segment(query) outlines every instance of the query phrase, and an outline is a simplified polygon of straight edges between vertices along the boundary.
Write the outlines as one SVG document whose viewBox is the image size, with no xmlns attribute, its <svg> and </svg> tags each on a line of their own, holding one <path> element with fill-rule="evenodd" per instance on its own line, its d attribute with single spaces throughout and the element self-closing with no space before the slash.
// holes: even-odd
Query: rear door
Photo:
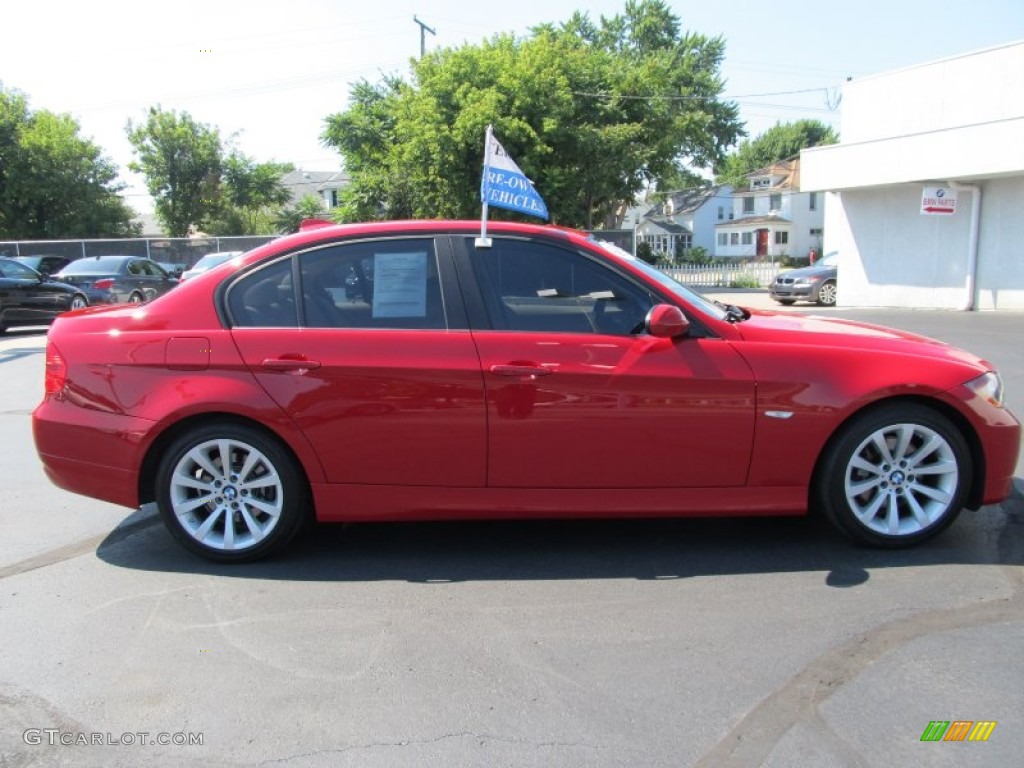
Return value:
<svg viewBox="0 0 1024 768">
<path fill-rule="evenodd" d="M 479 362 L 455 282 L 449 248 L 439 251 L 433 238 L 421 236 L 329 244 L 294 255 L 245 276 L 229 288 L 226 298 L 235 343 L 256 379 L 303 431 L 319 455 L 329 483 L 478 487 L 485 483 L 486 433 L 483 385 Z"/>
</svg>

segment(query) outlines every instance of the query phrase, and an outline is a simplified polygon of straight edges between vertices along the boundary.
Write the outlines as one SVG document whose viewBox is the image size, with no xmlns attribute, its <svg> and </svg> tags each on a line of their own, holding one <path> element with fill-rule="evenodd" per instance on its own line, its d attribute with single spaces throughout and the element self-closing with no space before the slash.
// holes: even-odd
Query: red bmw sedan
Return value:
<svg viewBox="0 0 1024 768">
<path fill-rule="evenodd" d="M 1000 376 L 985 360 L 934 340 L 855 322 L 759 312 L 709 301 L 618 249 L 558 228 L 491 222 L 488 242 L 477 240 L 479 222 L 422 221 L 315 227 L 262 246 L 196 277 L 144 306 L 91 308 L 57 318 L 48 336 L 44 398 L 33 417 L 36 446 L 49 477 L 62 488 L 133 508 L 154 500 L 172 535 L 193 553 L 223 563 L 257 559 L 282 548 L 305 522 L 554 517 L 796 515 L 817 509 L 854 540 L 883 547 L 915 545 L 945 530 L 964 507 L 972 509 L 1007 497 L 1020 446 L 1020 424 L 1004 406 Z"/>
</svg>

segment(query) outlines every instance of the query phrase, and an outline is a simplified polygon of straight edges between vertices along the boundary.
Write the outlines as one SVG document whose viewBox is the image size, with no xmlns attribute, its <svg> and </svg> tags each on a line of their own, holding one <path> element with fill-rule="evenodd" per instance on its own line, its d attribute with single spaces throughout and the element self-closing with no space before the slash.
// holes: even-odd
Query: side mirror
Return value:
<svg viewBox="0 0 1024 768">
<path fill-rule="evenodd" d="M 658 304 L 651 308 L 645 320 L 645 327 L 648 334 L 655 337 L 664 338 L 672 338 L 681 336 L 686 334 L 689 328 L 689 321 L 678 307 L 667 304 Z"/>
</svg>

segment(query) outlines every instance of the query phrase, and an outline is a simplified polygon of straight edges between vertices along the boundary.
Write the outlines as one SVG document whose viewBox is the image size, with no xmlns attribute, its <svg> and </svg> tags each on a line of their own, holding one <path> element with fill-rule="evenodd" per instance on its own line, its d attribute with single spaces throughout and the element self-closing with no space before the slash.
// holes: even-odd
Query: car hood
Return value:
<svg viewBox="0 0 1024 768">
<path fill-rule="evenodd" d="M 812 315 L 754 310 L 749 310 L 750 318 L 735 325 L 744 341 L 841 347 L 847 349 L 859 349 L 869 352 L 886 352 L 932 359 L 943 359 L 966 364 L 981 371 L 994 369 L 991 364 L 975 355 L 941 341 L 901 330 L 851 320 Z"/>
</svg>

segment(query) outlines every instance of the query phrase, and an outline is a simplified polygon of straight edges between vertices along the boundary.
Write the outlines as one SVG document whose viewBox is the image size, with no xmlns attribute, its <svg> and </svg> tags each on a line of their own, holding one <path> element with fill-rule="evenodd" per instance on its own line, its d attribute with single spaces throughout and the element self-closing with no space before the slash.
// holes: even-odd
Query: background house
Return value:
<svg viewBox="0 0 1024 768">
<path fill-rule="evenodd" d="M 662 204 L 650 207 L 638 220 L 635 230 L 637 246 L 645 242 L 655 254 L 662 254 L 667 259 L 672 259 L 683 251 L 696 247 L 702 247 L 710 254 L 714 249 L 715 224 L 730 205 L 731 186 L 710 186 L 670 193 Z"/>
<path fill-rule="evenodd" d="M 800 157 L 794 157 L 747 175 L 750 187 L 734 191 L 727 217 L 721 216 L 715 227 L 716 238 L 713 250 L 716 257 L 723 258 L 775 260 L 784 257 L 807 258 L 812 250 L 818 255 L 822 253 L 824 218 L 822 196 L 816 192 L 802 192 L 800 188 Z"/>
<path fill-rule="evenodd" d="M 840 305 L 951 308 L 1024 309 L 1024 141 L 1024 41 L 848 82 L 843 86 L 841 144 L 803 150 L 803 189 L 826 192 L 825 251 L 839 250 L 839 301 Z M 923 200 L 940 188 L 945 199 L 956 198 L 955 213 L 938 213 Z"/>
<path fill-rule="evenodd" d="M 350 179 L 344 172 L 338 171 L 327 172 L 307 171 L 299 169 L 285 174 L 282 178 L 282 184 L 292 194 L 292 204 L 296 204 L 310 194 L 322 199 L 325 211 L 338 207 L 340 191 L 350 183 Z"/>
</svg>

